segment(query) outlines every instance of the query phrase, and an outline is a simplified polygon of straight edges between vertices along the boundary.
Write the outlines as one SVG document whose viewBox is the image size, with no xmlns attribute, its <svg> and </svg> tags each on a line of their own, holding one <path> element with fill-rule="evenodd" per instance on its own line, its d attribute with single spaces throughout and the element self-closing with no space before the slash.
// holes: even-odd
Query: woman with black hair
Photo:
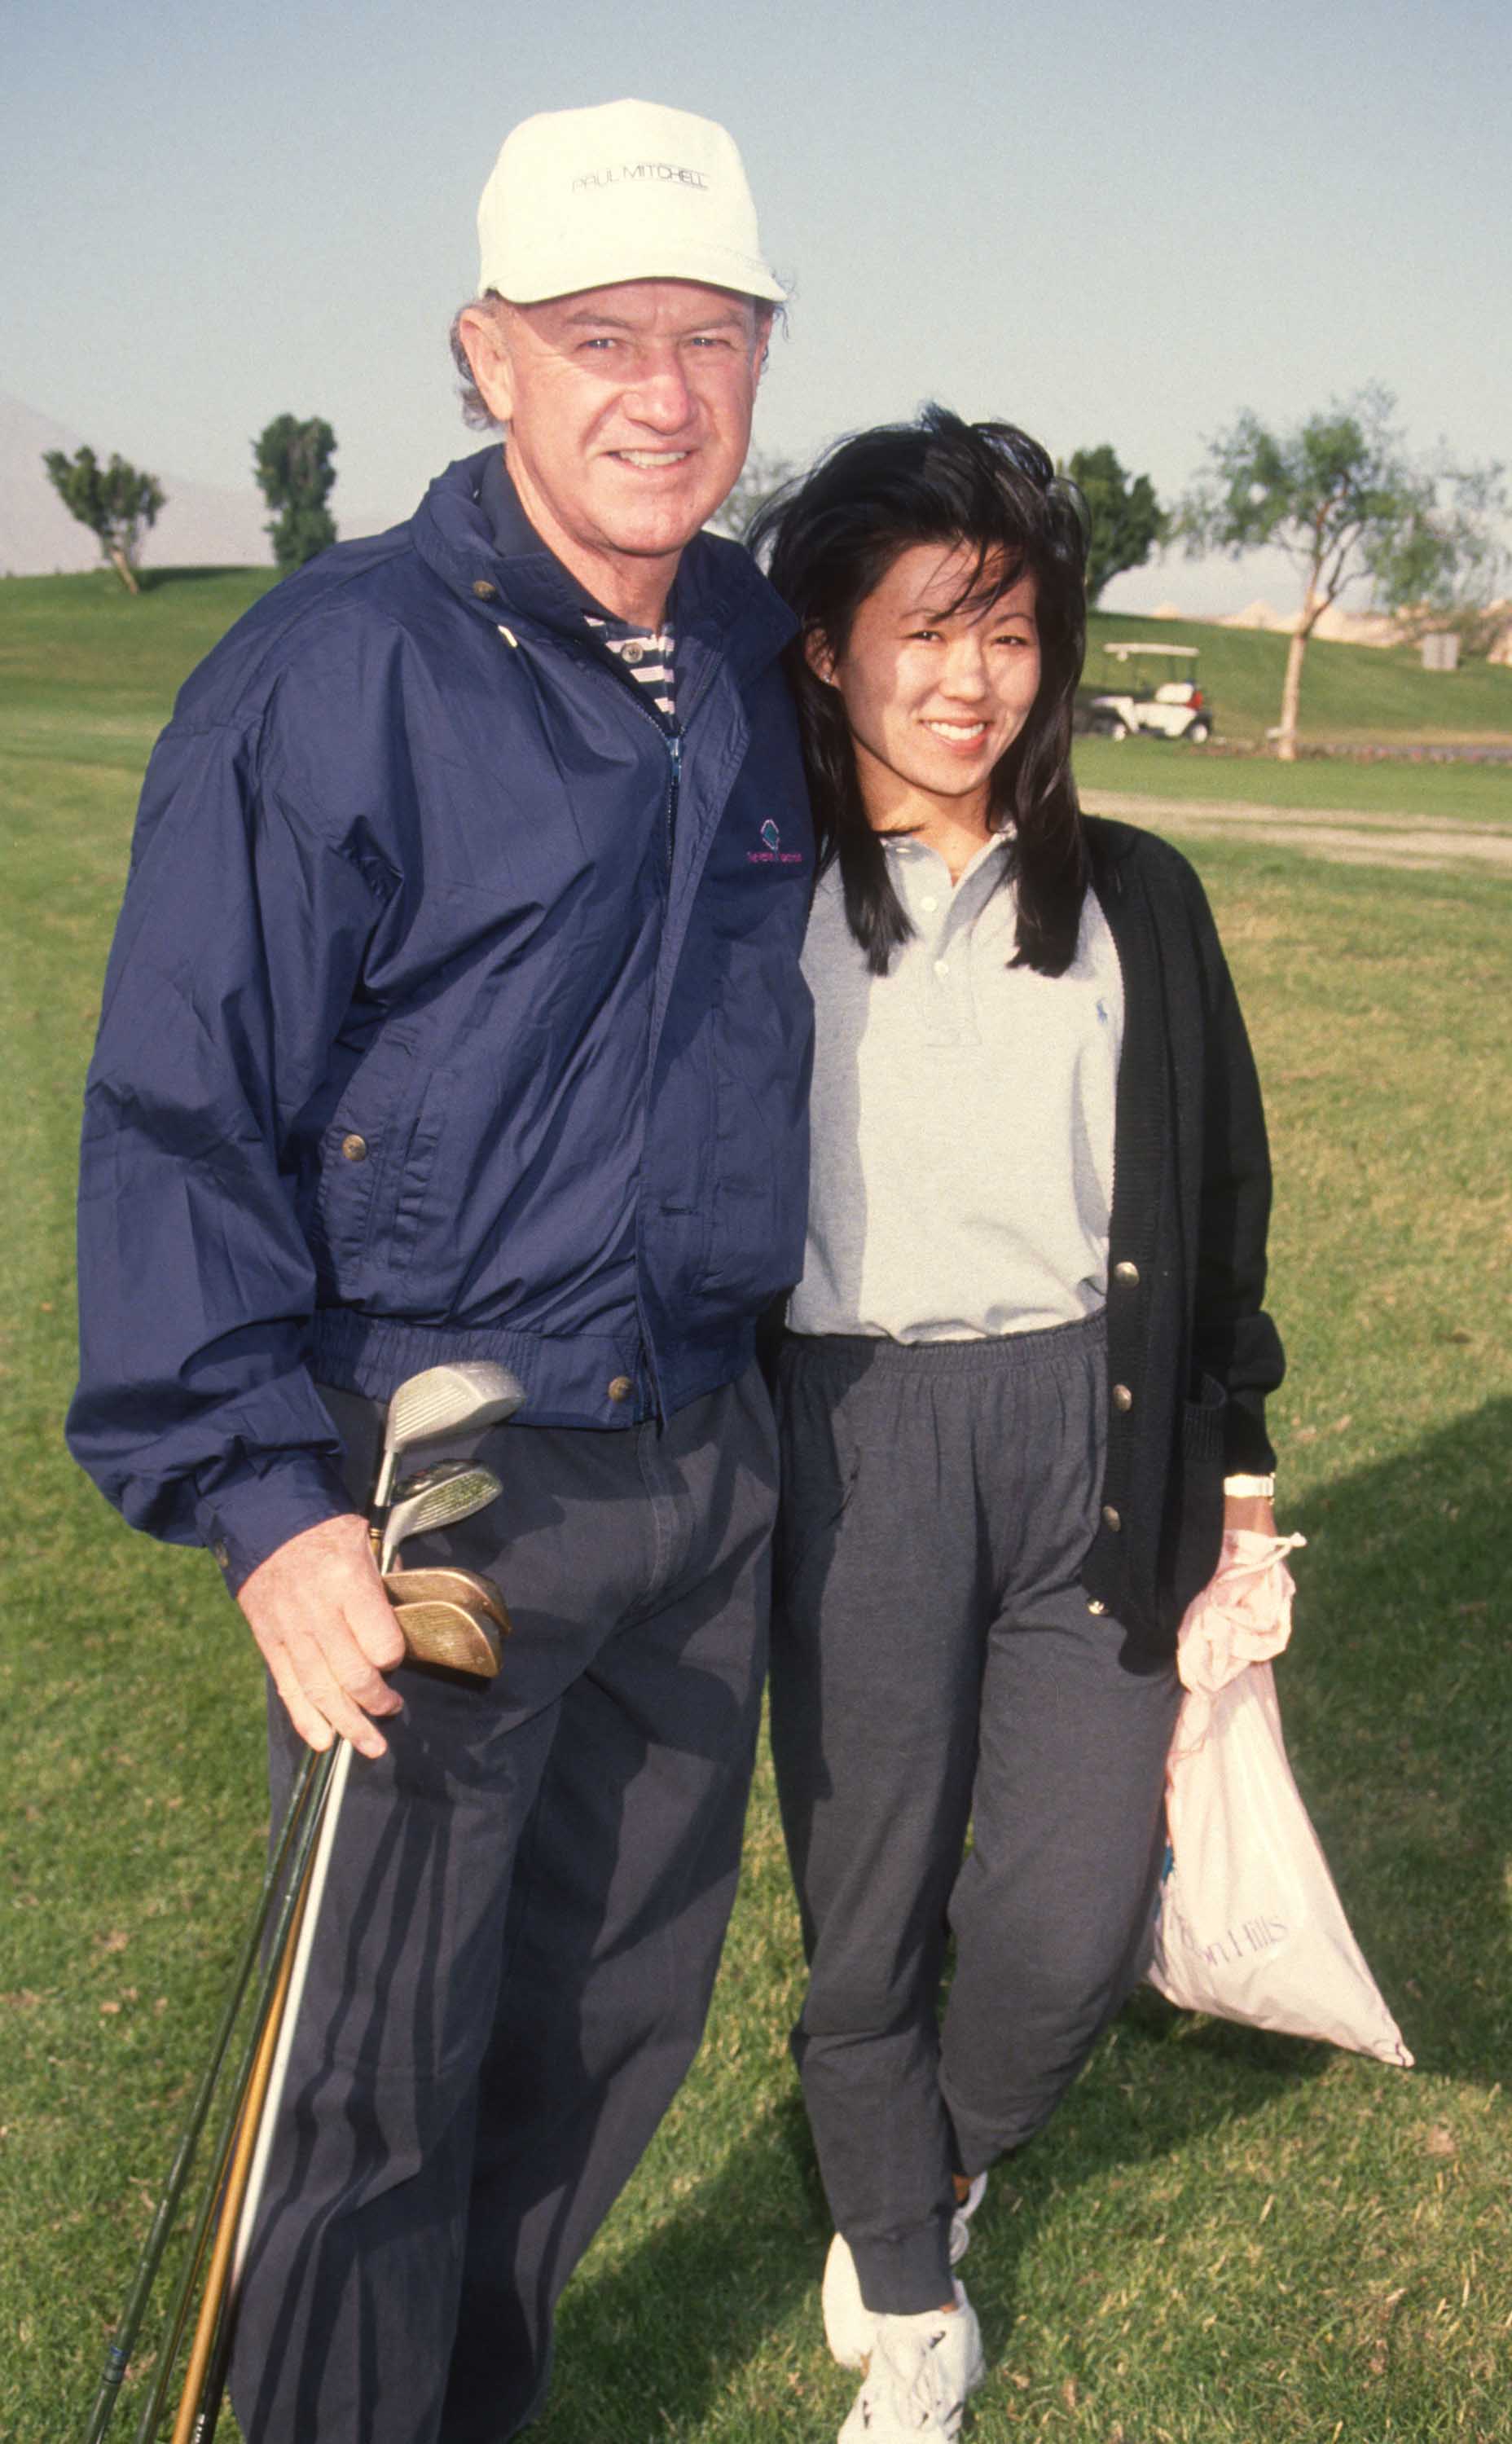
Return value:
<svg viewBox="0 0 1512 2444">
<path fill-rule="evenodd" d="M 1173 1640 L 1185 1605 L 1219 1570 L 1225 1529 L 1270 1529 L 1274 1459 L 1263 1414 L 1283 1361 L 1263 1300 L 1270 1176 L 1258 1082 L 1203 890 L 1178 852 L 1146 832 L 1080 816 L 1070 769 L 1072 709 L 1085 645 L 1083 506 L 1025 434 L 929 409 L 917 423 L 855 436 L 762 513 L 753 541 L 801 623 L 793 660 L 821 854 L 803 966 L 819 1020 L 808 1248 L 776 1366 L 784 1476 L 773 1634 L 772 1739 L 811 1979 L 793 2044 L 836 2229 L 822 2287 L 834 2355 L 867 2371 L 840 2444 L 952 2437 L 984 2365 L 975 2318 L 953 2273 L 989 2165 L 1042 2126 L 1144 1968 L 1163 1846 L 1163 1773 L 1178 1696 Z M 955 1966 L 941 2021 L 948 1933 Z"/>
</svg>

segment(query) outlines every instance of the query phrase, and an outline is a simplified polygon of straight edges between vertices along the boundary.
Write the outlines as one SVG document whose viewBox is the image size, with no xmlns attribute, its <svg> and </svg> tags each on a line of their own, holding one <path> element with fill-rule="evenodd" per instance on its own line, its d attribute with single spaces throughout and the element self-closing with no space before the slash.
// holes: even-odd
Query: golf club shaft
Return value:
<svg viewBox="0 0 1512 2444">
<path fill-rule="evenodd" d="M 213 2100 L 213 2094 L 261 1949 L 263 1937 L 309 1793 L 317 1759 L 311 1750 L 301 1768 L 266 1875 L 250 1929 L 235 1969 L 210 2055 L 109 2349 L 83 2444 L 100 2444 L 114 2413 L 150 2294 Z"/>
<path fill-rule="evenodd" d="M 178 2411 L 172 2433 L 172 2444 L 190 2444 L 204 2396 L 206 2377 L 223 2324 L 231 2255 L 285 2010 L 304 1907 L 302 1896 L 283 1955 L 236 2129 L 234 2148 L 221 2201 L 214 2246 L 202 2297 Z"/>
<path fill-rule="evenodd" d="M 306 1875 L 307 1893 L 301 1902 L 302 1916 L 280 2032 L 264 2101 L 255 2155 L 240 2213 L 231 2274 L 232 2290 L 239 2285 L 267 2176 L 268 2156 L 287 2072 L 288 2062 L 308 1972 L 340 1815 L 354 1751 L 343 1739 L 333 1769 L 318 1839 Z"/>
<path fill-rule="evenodd" d="M 236 2132 L 235 2154 L 225 2177 L 214 2251 L 202 2298 L 189 2366 L 171 2444 L 190 2444 L 197 2433 L 212 2432 L 229 2366 L 237 2298 L 267 2177 L 267 2164 L 345 1785 L 353 1750 L 345 1740 L 338 1743 L 323 1788 L 323 1803 L 318 1840 L 305 1857 L 296 1908 L 280 1964 L 279 1986 L 263 2025 L 244 2092 L 244 2110 Z M 170 2352 L 175 2358 L 182 2317 Z"/>
<path fill-rule="evenodd" d="M 335 1765 L 335 1748 L 313 1754 L 313 1770 L 308 1772 L 308 1796 L 301 1816 L 256 2009 L 237 2074 L 216 2157 L 214 2176 L 206 2193 L 157 2358 L 151 2393 L 138 2422 L 135 2444 L 154 2444 L 194 2291 L 231 2157 L 237 2128 L 273 1997 L 289 1946 Z"/>
</svg>

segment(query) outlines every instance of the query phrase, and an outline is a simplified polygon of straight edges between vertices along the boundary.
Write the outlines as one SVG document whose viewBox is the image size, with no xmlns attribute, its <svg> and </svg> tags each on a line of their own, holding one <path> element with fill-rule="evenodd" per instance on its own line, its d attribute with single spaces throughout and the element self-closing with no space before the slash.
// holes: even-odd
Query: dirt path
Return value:
<svg viewBox="0 0 1512 2444">
<path fill-rule="evenodd" d="M 1421 869 L 1465 865 L 1512 873 L 1512 827 L 1471 823 L 1448 817 L 1414 816 L 1347 809 L 1292 809 L 1246 802 L 1173 799 L 1089 788 L 1081 793 L 1086 811 L 1150 824 L 1163 831 L 1223 835 L 1239 840 L 1281 844 L 1331 860 Z"/>
</svg>

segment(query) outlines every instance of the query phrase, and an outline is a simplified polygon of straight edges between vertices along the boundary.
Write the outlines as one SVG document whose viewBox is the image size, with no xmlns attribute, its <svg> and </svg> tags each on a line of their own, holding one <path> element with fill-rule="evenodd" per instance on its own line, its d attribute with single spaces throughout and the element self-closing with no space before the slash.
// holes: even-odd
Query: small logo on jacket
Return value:
<svg viewBox="0 0 1512 2444">
<path fill-rule="evenodd" d="M 765 846 L 760 850 L 747 851 L 748 862 L 759 863 L 802 864 L 803 861 L 802 851 L 782 851 L 780 828 L 773 820 L 768 819 L 762 824 L 759 836 Z"/>
</svg>

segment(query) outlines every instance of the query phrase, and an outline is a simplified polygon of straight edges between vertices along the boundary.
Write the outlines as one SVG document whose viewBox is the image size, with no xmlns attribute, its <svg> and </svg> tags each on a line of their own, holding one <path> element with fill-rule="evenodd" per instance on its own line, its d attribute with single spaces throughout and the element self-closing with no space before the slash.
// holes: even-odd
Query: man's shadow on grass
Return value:
<svg viewBox="0 0 1512 2444">
<path fill-rule="evenodd" d="M 1498 1540 L 1512 1467 L 1512 1400 L 1492 1401 L 1403 1457 L 1336 1479 L 1286 1520 L 1306 1534 L 1292 1649 L 1277 1670 L 1290 1755 L 1357 1937 L 1421 2066 L 1491 2086 L 1512 2056 L 1512 1980 L 1505 1950 L 1504 1862 L 1512 1844 L 1507 1562 Z M 819 2339 L 818 2283 L 830 2229 L 794 2081 L 776 2064 L 759 2125 L 629 2259 L 581 2278 L 564 2304 L 562 2351 L 541 2444 L 594 2444 L 629 2430 L 675 2438 L 695 2429 L 759 2350 L 788 2368 L 791 2402 L 769 2401 L 773 2434 L 824 2422 L 835 2404 L 816 2401 L 807 2372 Z M 980 2305 L 994 2329 L 1006 2332 L 1019 2263 L 1058 2196 L 1091 2180 L 1120 2193 L 1119 2214 L 1138 2217 L 1141 2172 L 1318 2075 L 1336 2058 L 1328 2047 L 1177 2013 L 1146 1990 L 1135 1997 L 1043 2136 L 996 2177 L 982 2222 Z M 1354 2074 L 1367 2081 L 1402 2075 L 1360 2060 Z M 792 2344 L 771 2356 L 772 2339 L 790 2324 Z"/>
</svg>

